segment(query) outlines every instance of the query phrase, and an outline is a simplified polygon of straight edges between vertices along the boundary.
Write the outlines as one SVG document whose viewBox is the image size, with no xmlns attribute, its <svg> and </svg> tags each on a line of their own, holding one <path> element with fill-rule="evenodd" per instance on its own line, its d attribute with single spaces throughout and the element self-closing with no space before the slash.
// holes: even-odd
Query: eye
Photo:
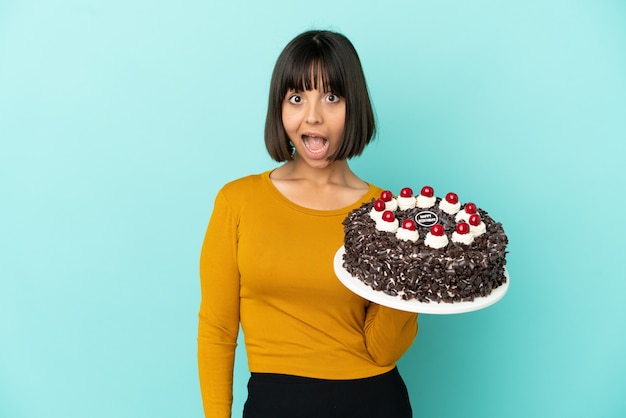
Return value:
<svg viewBox="0 0 626 418">
<path fill-rule="evenodd" d="M 301 96 L 296 94 L 291 94 L 293 95 L 289 96 L 288 101 L 293 104 L 298 104 L 302 102 L 302 98 Z"/>
<path fill-rule="evenodd" d="M 340 96 L 337 95 L 333 93 L 329 93 L 326 97 L 326 100 L 331 103 L 335 103 L 340 101 Z"/>
</svg>

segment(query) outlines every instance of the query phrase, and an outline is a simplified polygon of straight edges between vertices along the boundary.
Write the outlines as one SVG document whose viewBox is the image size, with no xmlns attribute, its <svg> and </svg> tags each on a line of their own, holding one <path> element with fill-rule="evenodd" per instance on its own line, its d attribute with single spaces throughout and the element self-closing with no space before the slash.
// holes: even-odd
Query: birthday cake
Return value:
<svg viewBox="0 0 626 418">
<path fill-rule="evenodd" d="M 403 188 L 397 197 L 389 191 L 383 191 L 380 197 L 362 205 L 348 214 L 343 223 L 345 233 L 343 266 L 348 273 L 377 291 L 406 300 L 415 299 L 422 302 L 454 303 L 489 296 L 493 290 L 506 283 L 505 267 L 508 239 L 501 224 L 490 217 L 488 212 L 469 201 L 462 205 L 457 194 L 450 192 L 443 198 L 436 197 L 432 187 L 424 186 L 416 197 L 411 188 Z"/>
</svg>

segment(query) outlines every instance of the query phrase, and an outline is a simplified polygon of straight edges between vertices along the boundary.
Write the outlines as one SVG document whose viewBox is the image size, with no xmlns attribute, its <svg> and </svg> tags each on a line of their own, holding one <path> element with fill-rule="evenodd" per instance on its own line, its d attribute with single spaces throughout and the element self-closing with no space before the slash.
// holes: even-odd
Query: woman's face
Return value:
<svg viewBox="0 0 626 418">
<path fill-rule="evenodd" d="M 343 139 L 346 111 L 345 99 L 335 94 L 316 89 L 301 91 L 290 90 L 286 94 L 282 104 L 282 121 L 286 132 L 295 147 L 297 156 L 312 166 L 319 167 L 327 166 L 329 162 L 328 158 L 337 151 Z"/>
</svg>

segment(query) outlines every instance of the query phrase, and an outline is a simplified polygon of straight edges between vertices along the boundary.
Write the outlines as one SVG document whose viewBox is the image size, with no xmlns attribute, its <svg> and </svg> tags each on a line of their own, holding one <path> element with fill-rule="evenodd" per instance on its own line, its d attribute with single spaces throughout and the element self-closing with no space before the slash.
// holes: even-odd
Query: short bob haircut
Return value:
<svg viewBox="0 0 626 418">
<path fill-rule="evenodd" d="M 287 45 L 278 58 L 272 76 L 270 87 L 268 109 L 265 127 L 265 144 L 270 155 L 275 161 L 282 162 L 293 159 L 294 147 L 285 131 L 282 120 L 282 107 L 285 96 L 289 90 L 301 91 L 317 89 L 319 84 L 321 89 L 326 92 L 331 92 L 340 96 L 346 101 L 346 117 L 342 142 L 337 152 L 329 157 L 330 161 L 347 159 L 360 155 L 375 135 L 375 123 L 373 110 L 360 60 L 354 46 L 344 35 L 329 31 L 314 30 L 300 34 Z"/>
</svg>

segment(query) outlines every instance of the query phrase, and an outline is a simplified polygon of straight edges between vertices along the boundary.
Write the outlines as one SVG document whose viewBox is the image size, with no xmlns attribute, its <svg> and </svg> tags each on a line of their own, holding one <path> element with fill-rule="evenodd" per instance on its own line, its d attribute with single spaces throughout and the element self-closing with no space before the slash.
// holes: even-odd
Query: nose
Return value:
<svg viewBox="0 0 626 418">
<path fill-rule="evenodd" d="M 319 102 L 314 100 L 309 103 L 307 110 L 306 119 L 307 123 L 312 124 L 318 124 L 322 123 L 323 119 L 321 105 Z"/>
</svg>

